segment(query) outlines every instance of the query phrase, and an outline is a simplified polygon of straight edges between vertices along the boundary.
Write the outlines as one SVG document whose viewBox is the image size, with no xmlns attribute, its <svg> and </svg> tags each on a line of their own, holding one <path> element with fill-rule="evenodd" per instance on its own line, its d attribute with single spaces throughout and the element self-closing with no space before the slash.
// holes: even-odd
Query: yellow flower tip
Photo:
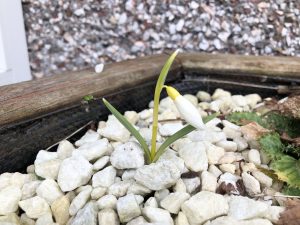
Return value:
<svg viewBox="0 0 300 225">
<path fill-rule="evenodd" d="M 166 89 L 168 96 L 173 100 L 175 100 L 179 95 L 180 97 L 180 93 L 174 88 L 170 86 L 164 86 Z"/>
</svg>

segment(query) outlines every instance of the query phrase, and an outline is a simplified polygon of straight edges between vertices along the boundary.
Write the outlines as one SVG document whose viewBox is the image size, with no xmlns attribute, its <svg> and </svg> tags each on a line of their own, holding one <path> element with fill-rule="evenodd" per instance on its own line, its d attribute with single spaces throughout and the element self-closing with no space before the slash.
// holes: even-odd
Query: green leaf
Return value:
<svg viewBox="0 0 300 225">
<path fill-rule="evenodd" d="M 88 102 L 94 99 L 93 95 L 87 95 L 83 97 L 83 100 Z"/>
<path fill-rule="evenodd" d="M 287 185 L 283 188 L 282 193 L 284 193 L 285 195 L 294 196 L 300 196 L 300 188 L 292 187 Z"/>
<path fill-rule="evenodd" d="M 274 112 L 270 112 L 265 116 L 266 124 L 267 124 L 269 129 L 271 129 L 275 130 L 279 133 L 281 134 L 284 132 L 286 133 L 292 138 L 300 136 L 300 121 L 299 119 L 295 119 L 291 117 L 288 117 L 278 113 Z"/>
<path fill-rule="evenodd" d="M 272 133 L 265 135 L 259 139 L 260 147 L 261 145 L 261 150 L 265 152 L 272 160 L 277 159 L 283 156 L 283 147 L 284 147 L 280 139 L 280 138 L 279 134 L 275 133 Z"/>
<path fill-rule="evenodd" d="M 159 158 L 165 151 L 168 146 L 169 146 L 177 140 L 183 137 L 189 133 L 197 129 L 190 125 L 188 125 L 186 126 L 165 140 L 164 142 L 159 148 L 155 156 L 153 161 L 156 162 Z M 203 122 L 206 123 L 214 118 L 219 114 L 215 113 L 203 118 Z"/>
<path fill-rule="evenodd" d="M 254 112 L 235 112 L 226 116 L 226 119 L 229 121 L 238 125 L 244 125 L 243 122 L 243 120 L 249 121 L 253 121 L 264 127 L 266 126 L 265 122 L 261 116 Z"/>
<path fill-rule="evenodd" d="M 150 152 L 147 144 L 143 137 L 140 134 L 128 120 L 116 109 L 105 99 L 103 97 L 103 102 L 105 105 L 110 111 L 119 121 L 138 141 L 142 147 L 145 153 L 147 163 L 151 162 L 150 157 Z"/>
<path fill-rule="evenodd" d="M 288 183 L 289 186 L 294 187 L 300 188 L 300 161 L 290 156 L 285 155 L 278 160 L 276 160 L 271 163 L 271 167 L 275 172 L 279 179 Z"/>
<path fill-rule="evenodd" d="M 168 73 L 171 66 L 177 55 L 179 51 L 180 50 L 176 50 L 168 59 L 166 63 L 164 65 L 161 71 L 158 79 L 156 84 L 154 96 L 153 118 L 152 131 L 151 151 L 151 159 L 153 160 L 155 156 L 156 152 L 156 144 L 158 125 L 158 112 L 160 96 L 162 90 Z"/>
</svg>

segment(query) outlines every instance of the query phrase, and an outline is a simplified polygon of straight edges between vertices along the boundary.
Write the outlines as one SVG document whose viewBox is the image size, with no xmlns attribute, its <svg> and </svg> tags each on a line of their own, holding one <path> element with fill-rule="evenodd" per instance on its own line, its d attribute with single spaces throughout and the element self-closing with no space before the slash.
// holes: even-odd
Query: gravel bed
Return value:
<svg viewBox="0 0 300 225">
<path fill-rule="evenodd" d="M 53 1 L 47 0 L 22 0 L 26 27 L 31 67 L 34 77 L 40 77 L 64 71 L 76 70 L 102 63 L 106 63 L 128 59 L 135 57 L 160 53 L 167 50 L 180 48 L 189 51 L 219 52 L 228 53 L 262 55 L 283 55 L 300 56 L 300 0 L 271 0 L 267 1 L 255 0 L 244 0 L 240 1 L 234 0 L 181 1 L 131 0 L 124 1 L 116 0 L 79 0 L 69 1 L 57 0 Z"/>
<path fill-rule="evenodd" d="M 261 172 L 258 168 L 269 168 L 270 159 L 259 150 L 259 145 L 243 128 L 224 119 L 214 118 L 206 124 L 204 130 L 195 130 L 172 144 L 156 163 L 145 165 L 144 153 L 135 139 L 112 115 L 106 121 L 100 121 L 97 130 L 88 130 L 85 135 L 74 143 L 65 140 L 59 143 L 56 151 L 52 152 L 41 150 L 37 154 L 35 162 L 27 168 L 27 174 L 15 173 L 5 173 L 0 175 L 0 223 L 15 225 L 25 224 L 30 225 L 121 225 L 190 225 L 194 224 L 217 225 L 274 225 L 285 208 L 282 206 L 283 197 L 279 195 L 283 184 Z M 235 95 L 218 88 L 213 95 L 199 91 L 196 96 L 187 94 L 183 96 L 194 105 L 202 116 L 207 116 L 211 110 L 227 113 L 232 111 L 253 110 L 262 99 L 257 93 L 244 96 Z M 161 99 L 160 106 L 158 143 L 162 141 L 184 126 L 176 107 L 170 98 Z M 149 145 L 151 140 L 152 101 L 148 108 L 140 112 L 130 111 L 125 112 L 125 117 L 137 128 Z"/>
</svg>

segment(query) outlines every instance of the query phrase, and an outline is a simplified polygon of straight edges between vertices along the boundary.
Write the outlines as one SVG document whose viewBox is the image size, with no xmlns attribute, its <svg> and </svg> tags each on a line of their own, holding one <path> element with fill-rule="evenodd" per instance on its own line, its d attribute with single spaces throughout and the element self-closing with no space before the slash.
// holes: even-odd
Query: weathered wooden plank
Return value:
<svg viewBox="0 0 300 225">
<path fill-rule="evenodd" d="M 192 53 L 185 53 L 179 55 L 183 68 L 183 70 L 191 70 L 208 73 L 217 74 L 230 74 L 243 75 L 241 74 L 254 75 L 278 76 L 291 77 L 300 76 L 300 58 L 296 57 L 284 57 L 262 56 L 245 56 L 241 55 L 221 54 Z"/>
<path fill-rule="evenodd" d="M 90 94 L 97 96 L 101 96 L 118 91 L 125 88 L 129 88 L 150 80 L 155 80 L 168 56 L 164 55 L 152 56 L 110 64 L 106 65 L 104 71 L 97 75 L 92 69 L 76 72 L 72 72 L 68 73 L 17 84 L 4 86 L 0 87 L 0 126 L 6 124 L 41 115 L 79 102 L 83 96 Z M 171 70 L 173 75 L 172 79 L 179 78 L 180 66 L 179 62 L 174 64 Z"/>
</svg>

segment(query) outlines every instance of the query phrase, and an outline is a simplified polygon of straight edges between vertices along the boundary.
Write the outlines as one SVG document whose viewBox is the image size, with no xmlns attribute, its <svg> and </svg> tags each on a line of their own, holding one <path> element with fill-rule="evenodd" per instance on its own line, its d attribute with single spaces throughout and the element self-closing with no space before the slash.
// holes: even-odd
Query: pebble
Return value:
<svg viewBox="0 0 300 225">
<path fill-rule="evenodd" d="M 219 141 L 221 142 L 217 142 L 216 145 L 223 148 L 226 151 L 230 151 L 228 152 L 234 151 L 232 152 L 237 151 L 237 144 L 235 142 L 231 141 Z"/>
<path fill-rule="evenodd" d="M 139 114 L 137 112 L 133 111 L 126 111 L 124 115 L 127 120 L 134 125 L 138 122 L 139 118 Z"/>
<path fill-rule="evenodd" d="M 80 139 L 75 142 L 75 146 L 79 147 L 84 144 L 92 142 L 94 142 L 100 139 L 100 135 L 96 132 L 93 130 L 88 130 Z"/>
<path fill-rule="evenodd" d="M 19 204 L 20 208 L 24 211 L 29 218 L 36 219 L 48 213 L 52 213 L 51 212 L 50 208 L 47 202 L 42 198 L 38 196 L 37 196 L 24 200 L 20 201 Z"/>
<path fill-rule="evenodd" d="M 37 187 L 36 192 L 37 196 L 38 196 L 46 200 L 49 205 L 50 205 L 57 199 L 63 196 L 63 193 L 56 182 L 54 180 L 50 179 L 46 179 Z"/>
<path fill-rule="evenodd" d="M 14 213 L 10 213 L 10 214 L 4 216 L 0 216 L 0 224 L 9 225 L 20 225 L 20 221 L 18 216 Z"/>
<path fill-rule="evenodd" d="M 62 196 L 54 201 L 51 205 L 51 210 L 55 219 L 55 220 L 58 224 L 62 224 L 62 225 L 66 224 L 69 219 L 69 212 L 70 202 L 67 196 Z"/>
<path fill-rule="evenodd" d="M 70 221 L 69 219 L 68 225 L 97 225 L 97 215 L 98 209 L 96 204 L 94 201 L 90 201 L 81 209 L 78 212 L 75 217 L 73 217 Z"/>
<path fill-rule="evenodd" d="M 228 213 L 229 209 L 229 206 L 226 199 L 221 195 L 210 192 L 205 191 L 201 191 L 195 195 L 185 202 L 183 204 L 181 208 L 183 212 L 186 216 L 187 217 L 189 222 L 193 224 L 201 224 L 208 220 Z"/>
<path fill-rule="evenodd" d="M 260 165 L 261 163 L 261 159 L 259 151 L 255 149 L 251 149 L 248 154 L 248 156 L 249 162 L 254 163 L 256 165 Z"/>
<path fill-rule="evenodd" d="M 102 187 L 107 187 L 111 186 L 114 182 L 116 177 L 116 174 L 117 172 L 115 168 L 111 166 L 109 166 L 94 174 L 92 178 L 92 185 L 94 188 L 97 187 L 101 186 Z"/>
<path fill-rule="evenodd" d="M 42 150 L 37 154 L 37 155 L 36 159 L 34 163 L 35 169 L 35 173 L 39 176 L 43 178 L 56 179 L 57 179 L 58 172 L 61 164 L 61 160 L 59 159 L 58 158 L 57 152 L 49 152 Z"/>
<path fill-rule="evenodd" d="M 155 197 L 151 197 L 145 202 L 144 206 L 146 207 L 149 206 L 149 207 L 158 208 L 158 203 Z"/>
<path fill-rule="evenodd" d="M 114 210 L 112 209 L 104 209 L 99 212 L 98 213 L 98 225 L 118 225 L 120 224 L 118 216 Z"/>
<path fill-rule="evenodd" d="M 201 183 L 200 178 L 201 177 L 195 177 L 193 178 L 182 178 L 183 181 L 186 187 L 186 191 L 190 194 L 194 193 L 200 186 Z"/>
<path fill-rule="evenodd" d="M 213 164 L 217 164 L 222 157 L 224 156 L 225 152 L 225 150 L 221 147 L 219 147 L 209 143 L 205 143 L 206 149 L 206 153 L 208 160 L 209 165 Z"/>
<path fill-rule="evenodd" d="M 162 162 L 156 163 L 148 165 L 146 165 L 138 169 L 137 169 L 136 173 L 134 177 L 137 182 L 143 185 L 152 190 L 160 190 L 166 188 L 168 188 L 175 184 L 177 180 L 180 176 L 180 172 L 174 163 L 173 163 L 169 161 L 164 161 Z"/>
<path fill-rule="evenodd" d="M 101 187 L 96 187 L 98 188 L 94 188 L 91 193 L 91 197 L 93 200 L 97 200 L 101 197 L 105 195 L 107 188 Z"/>
<path fill-rule="evenodd" d="M 12 186 L 8 186 L 0 190 L 0 215 L 7 215 L 7 214 L 16 212 L 18 208 L 18 204 L 21 199 L 22 195 L 21 189 L 18 187 Z"/>
<path fill-rule="evenodd" d="M 156 223 L 168 225 L 173 225 L 174 223 L 172 218 L 169 212 L 166 210 L 160 208 L 156 208 L 150 207 L 147 206 L 142 209 L 142 213 L 146 219 L 150 221 L 150 223 Z"/>
<path fill-rule="evenodd" d="M 85 190 L 81 191 L 72 201 L 69 208 L 69 214 L 72 216 L 76 215 L 76 214 L 87 202 L 90 198 L 91 193 L 92 191 L 92 187 L 90 186 L 88 186 Z"/>
<path fill-rule="evenodd" d="M 117 198 L 113 195 L 109 194 L 111 195 L 105 195 L 98 200 L 97 203 L 99 209 L 104 209 L 108 208 L 115 209 L 116 207 L 117 202 Z"/>
<path fill-rule="evenodd" d="M 35 225 L 35 220 L 34 220 L 30 218 L 24 213 L 22 213 L 22 215 L 20 217 L 20 223 L 23 225 Z M 1 222 L 1 218 L 0 216 L 0 220 Z M 11 215 L 13 214 L 8 214 Z M 15 214 L 14 216 L 16 216 Z M 3 220 L 2 222 L 4 222 Z"/>
<path fill-rule="evenodd" d="M 134 218 L 141 215 L 141 210 L 137 201 L 136 200 L 135 196 L 132 194 L 128 194 L 130 195 L 127 195 L 118 199 L 117 204 L 117 212 L 121 223 L 128 222 Z"/>
<path fill-rule="evenodd" d="M 57 149 L 57 154 L 58 158 L 63 160 L 64 159 L 69 158 L 67 157 L 71 157 L 72 154 L 75 149 L 73 145 L 67 140 L 64 140 L 60 142 Z"/>
<path fill-rule="evenodd" d="M 187 167 L 189 169 L 196 172 L 203 171 L 207 170 L 208 166 L 208 158 L 207 158 L 205 145 L 201 142 L 193 142 L 186 145 L 182 148 L 179 150 L 179 154 L 182 159 L 184 160 L 185 164 Z"/>
<path fill-rule="evenodd" d="M 273 179 L 262 172 L 261 172 L 257 170 L 258 171 L 253 171 L 252 174 L 252 176 L 256 178 L 260 183 L 263 187 L 271 187 L 273 182 Z"/>
<path fill-rule="evenodd" d="M 166 123 L 160 126 L 159 127 L 159 132 L 161 135 L 162 136 L 170 136 L 174 134 L 178 131 L 183 128 L 183 126 L 181 122 L 177 122 L 175 123 Z"/>
<path fill-rule="evenodd" d="M 176 193 L 171 193 L 167 196 L 160 202 L 160 206 L 168 211 L 173 214 L 178 214 L 180 210 L 181 206 L 184 202 L 190 198 L 190 196 L 188 193 L 180 192 L 174 192 Z"/>
<path fill-rule="evenodd" d="M 209 172 L 205 171 L 204 170 L 201 174 L 201 190 L 204 191 L 208 191 L 215 192 L 217 187 L 217 179 L 214 175 Z"/>
<path fill-rule="evenodd" d="M 122 181 L 116 182 L 109 187 L 108 190 L 108 194 L 111 194 L 117 197 L 120 197 L 126 195 L 127 192 L 129 187 L 133 182 L 132 180 L 128 180 L 126 181 Z"/>
<path fill-rule="evenodd" d="M 190 225 L 190 223 L 189 223 L 187 218 L 185 214 L 184 213 L 180 211 L 177 216 L 175 220 L 175 225 Z"/>
<path fill-rule="evenodd" d="M 108 156 L 104 156 L 100 158 L 93 164 L 93 169 L 97 171 L 98 171 L 104 168 L 105 165 L 110 161 L 110 157 Z"/>
<path fill-rule="evenodd" d="M 144 153 L 141 147 L 138 143 L 134 142 L 128 142 L 126 143 L 118 146 L 112 153 L 110 159 L 110 161 L 113 166 L 118 169 L 133 169 L 142 167 L 144 164 Z"/>
<path fill-rule="evenodd" d="M 58 179 L 57 180 L 58 184 L 63 192 L 66 192 L 71 191 L 81 186 L 86 184 L 90 179 L 92 175 L 92 166 L 84 157 L 80 156 L 73 156 L 73 157 L 65 159 L 61 164 L 58 175 Z"/>
<path fill-rule="evenodd" d="M 210 102 L 211 100 L 211 95 L 208 93 L 204 91 L 198 91 L 196 95 L 198 99 L 202 102 Z"/>
<path fill-rule="evenodd" d="M 243 182 L 245 186 L 246 190 L 249 195 L 255 195 L 261 193 L 260 185 L 259 181 L 252 176 L 246 172 L 243 172 L 242 175 Z"/>
<path fill-rule="evenodd" d="M 98 74 L 102 72 L 104 68 L 104 64 L 102 62 L 101 64 L 97 64 L 94 69 L 96 70 L 94 71 Z"/>
</svg>

